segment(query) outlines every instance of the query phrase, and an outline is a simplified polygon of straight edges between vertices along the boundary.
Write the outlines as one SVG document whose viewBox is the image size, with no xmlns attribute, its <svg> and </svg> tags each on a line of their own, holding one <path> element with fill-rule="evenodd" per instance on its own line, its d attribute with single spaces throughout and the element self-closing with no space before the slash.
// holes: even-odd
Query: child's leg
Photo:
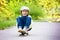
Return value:
<svg viewBox="0 0 60 40">
<path fill-rule="evenodd" d="M 17 24 L 18 30 L 19 28 L 22 29 L 22 22 L 20 17 L 18 17 L 17 20 Z"/>
<path fill-rule="evenodd" d="M 31 23 L 31 19 L 32 18 L 28 17 L 27 16 L 26 23 L 23 30 L 26 30 L 27 31 Z"/>
<path fill-rule="evenodd" d="M 26 28 L 30 28 L 29 27 L 31 23 L 31 18 L 29 17 L 27 17 L 26 24 L 25 23 Z"/>
</svg>

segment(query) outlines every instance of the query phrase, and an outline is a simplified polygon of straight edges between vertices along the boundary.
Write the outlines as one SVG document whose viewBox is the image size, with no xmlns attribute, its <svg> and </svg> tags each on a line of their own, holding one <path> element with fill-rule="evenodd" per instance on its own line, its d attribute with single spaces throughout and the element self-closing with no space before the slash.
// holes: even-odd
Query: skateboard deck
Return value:
<svg viewBox="0 0 60 40">
<path fill-rule="evenodd" d="M 22 30 L 17 31 L 21 33 L 20 36 L 27 36 L 29 34 Z"/>
<path fill-rule="evenodd" d="M 28 28 L 27 32 L 28 31 L 29 31 L 33 28 Z"/>
</svg>

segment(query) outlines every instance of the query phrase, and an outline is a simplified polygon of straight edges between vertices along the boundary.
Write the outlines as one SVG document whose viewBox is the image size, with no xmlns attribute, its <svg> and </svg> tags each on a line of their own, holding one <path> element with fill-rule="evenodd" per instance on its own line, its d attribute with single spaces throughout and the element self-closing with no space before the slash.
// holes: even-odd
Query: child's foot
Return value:
<svg viewBox="0 0 60 40">
<path fill-rule="evenodd" d="M 23 30 L 20 28 L 19 27 L 18 32 L 21 32 Z"/>
<path fill-rule="evenodd" d="M 28 32 L 26 28 L 25 28 L 22 30 L 25 31 L 27 34 Z"/>
<path fill-rule="evenodd" d="M 28 34 L 28 33 L 27 29 L 23 29 L 23 31 L 20 27 L 18 31 L 18 32 L 24 34 Z"/>
</svg>

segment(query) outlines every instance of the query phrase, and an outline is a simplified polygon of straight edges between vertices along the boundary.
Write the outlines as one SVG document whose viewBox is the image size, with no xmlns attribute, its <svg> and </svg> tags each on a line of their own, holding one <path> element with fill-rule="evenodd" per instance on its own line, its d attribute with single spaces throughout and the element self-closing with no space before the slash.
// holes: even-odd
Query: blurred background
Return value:
<svg viewBox="0 0 60 40">
<path fill-rule="evenodd" d="M 26 6 L 30 8 L 30 15 L 31 15 L 33 20 L 35 21 L 46 22 L 60 22 L 60 0 L 0 0 L 0 29 L 4 29 L 14 25 L 16 24 L 16 19 L 20 14 L 20 9 L 22 6 Z"/>
</svg>

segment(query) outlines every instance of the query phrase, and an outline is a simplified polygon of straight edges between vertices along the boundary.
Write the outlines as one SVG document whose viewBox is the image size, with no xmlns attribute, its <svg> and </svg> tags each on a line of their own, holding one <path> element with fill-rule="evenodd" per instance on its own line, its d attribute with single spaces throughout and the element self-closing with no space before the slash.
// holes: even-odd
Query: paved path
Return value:
<svg viewBox="0 0 60 40">
<path fill-rule="evenodd" d="M 29 35 L 24 37 L 25 36 L 20 36 L 19 38 L 16 26 L 13 27 L 8 29 L 2 30 L 0 30 L 0 40 L 60 40 L 60 23 L 54 23 L 42 22 L 34 22 L 32 26 L 33 26 L 33 28 L 29 33 Z"/>
</svg>

